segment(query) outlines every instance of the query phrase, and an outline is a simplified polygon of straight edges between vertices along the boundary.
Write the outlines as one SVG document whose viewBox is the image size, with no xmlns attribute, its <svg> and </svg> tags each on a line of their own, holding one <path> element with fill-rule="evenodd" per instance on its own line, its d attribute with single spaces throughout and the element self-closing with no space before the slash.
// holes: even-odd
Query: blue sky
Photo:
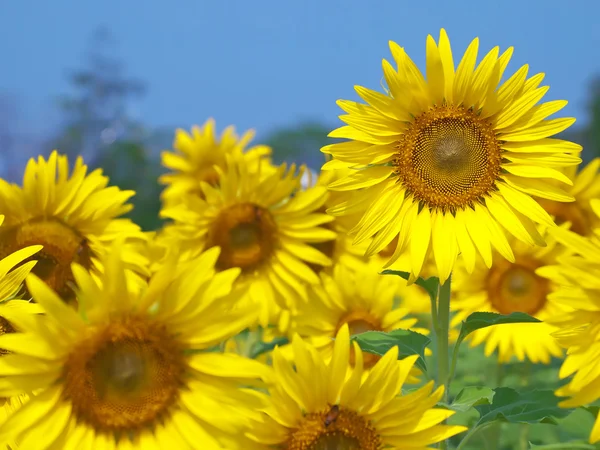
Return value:
<svg viewBox="0 0 600 450">
<path fill-rule="evenodd" d="M 128 74 L 146 80 L 149 89 L 146 97 L 134 105 L 131 113 L 152 126 L 188 127 L 213 115 L 220 129 L 231 123 L 239 129 L 256 128 L 260 135 L 280 126 L 290 125 L 299 120 L 314 119 L 336 124 L 339 111 L 335 103 L 338 98 L 355 98 L 353 84 L 379 88 L 381 76 L 381 59 L 390 57 L 387 42 L 391 39 L 404 46 L 419 66 L 424 67 L 425 37 L 430 33 L 437 37 L 441 26 L 448 30 L 455 53 L 463 52 L 472 37 L 479 36 L 483 52 L 499 44 L 502 50 L 511 45 L 516 47 L 509 71 L 529 62 L 531 73 L 544 72 L 550 87 L 548 99 L 566 98 L 571 102 L 564 111 L 584 122 L 586 84 L 594 73 L 600 74 L 600 29 L 597 25 L 600 3 L 596 0 L 561 1 L 557 0 L 412 1 L 306 0 L 231 1 L 185 0 L 164 1 L 118 0 L 86 1 L 76 0 L 0 0 L 0 93 L 11 93 L 19 104 L 18 130 L 36 135 L 47 133 L 57 121 L 52 98 L 69 90 L 65 77 L 66 69 L 79 67 L 91 33 L 99 24 L 108 26 L 118 42 L 117 55 L 125 61 Z"/>
</svg>

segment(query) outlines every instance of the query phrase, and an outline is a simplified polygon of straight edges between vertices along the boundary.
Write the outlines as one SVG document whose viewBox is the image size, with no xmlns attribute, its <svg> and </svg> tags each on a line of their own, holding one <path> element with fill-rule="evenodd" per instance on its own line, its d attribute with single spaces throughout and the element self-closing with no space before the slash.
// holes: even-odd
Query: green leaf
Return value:
<svg viewBox="0 0 600 450">
<path fill-rule="evenodd" d="M 436 277 L 431 277 L 426 279 L 418 278 L 414 283 L 426 290 L 429 295 L 431 299 L 436 300 L 437 296 L 439 284 L 439 279 Z M 380 273 L 383 275 L 394 275 L 399 276 L 405 280 L 409 280 L 410 274 L 407 272 L 392 270 L 385 270 Z"/>
<path fill-rule="evenodd" d="M 272 350 L 277 346 L 281 346 L 285 345 L 289 343 L 289 339 L 286 337 L 278 337 L 269 342 L 261 342 L 263 341 L 258 342 L 253 346 L 249 356 L 254 359 L 264 353 L 268 352 Z"/>
<path fill-rule="evenodd" d="M 474 386 L 472 387 L 466 387 L 459 392 L 452 403 L 448 408 L 461 412 L 465 412 L 471 409 L 472 407 L 480 405 L 488 405 L 492 403 L 494 392 L 490 387 L 480 387 Z"/>
<path fill-rule="evenodd" d="M 494 394 L 491 404 L 474 405 L 480 415 L 478 426 L 490 422 L 497 420 L 513 423 L 556 423 L 554 418 L 563 418 L 570 414 L 571 410 L 558 407 L 559 398 L 554 395 L 553 391 L 549 390 L 536 390 L 524 392 L 518 392 L 512 388 L 500 387 L 493 390 Z"/>
<path fill-rule="evenodd" d="M 457 346 L 461 342 L 471 333 L 479 329 L 495 325 L 515 323 L 537 323 L 541 321 L 525 313 L 520 312 L 516 312 L 506 315 L 490 312 L 475 312 L 468 316 L 466 320 L 462 322 L 461 328 L 457 342 Z"/>
<path fill-rule="evenodd" d="M 357 342 L 362 350 L 364 351 L 382 356 L 393 347 L 397 345 L 400 359 L 413 355 L 419 355 L 415 365 L 424 372 L 426 372 L 426 368 L 424 355 L 425 349 L 430 342 L 428 337 L 410 330 L 399 329 L 390 332 L 370 331 L 352 336 L 351 339 Z"/>
</svg>

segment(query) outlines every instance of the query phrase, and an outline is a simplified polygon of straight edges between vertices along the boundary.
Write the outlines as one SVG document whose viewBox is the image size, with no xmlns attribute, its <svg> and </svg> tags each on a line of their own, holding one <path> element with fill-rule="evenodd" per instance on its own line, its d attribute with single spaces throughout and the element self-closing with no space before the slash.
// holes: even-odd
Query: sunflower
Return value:
<svg viewBox="0 0 600 450">
<path fill-rule="evenodd" d="M 324 270 L 328 270 L 340 264 L 357 269 L 362 267 L 362 262 L 366 259 L 363 257 L 365 248 L 352 245 L 352 239 L 347 235 L 348 227 L 345 218 L 336 217 L 331 221 L 322 225 L 323 227 L 336 233 L 336 238 L 326 241 L 312 244 L 312 247 L 317 249 L 327 256 L 333 263 L 329 266 L 324 266 L 317 264 L 310 264 L 310 266 L 317 274 Z M 321 192 L 330 183 L 341 176 L 340 172 L 344 173 L 347 171 L 333 170 L 324 170 L 315 178 L 311 176 L 306 184 L 306 190 L 317 189 Z M 321 213 L 326 213 L 327 208 L 336 204 L 339 198 L 339 192 L 327 191 L 324 205 L 317 211 Z"/>
<path fill-rule="evenodd" d="M 548 297 L 567 311 L 557 317 L 549 318 L 553 324 L 561 328 L 554 334 L 559 344 L 567 350 L 567 355 L 558 374 L 561 379 L 569 379 L 568 383 L 556 391 L 557 396 L 572 397 L 558 405 L 567 408 L 577 407 L 591 403 L 600 398 L 597 388 L 600 384 L 600 367 L 597 363 L 600 353 L 600 228 L 595 228 L 592 236 L 585 237 L 559 227 L 551 231 L 552 235 L 562 244 L 566 246 L 569 253 L 558 258 L 558 263 L 538 270 L 540 274 L 551 280 L 560 280 L 560 287 Z M 600 441 L 600 417 L 598 415 L 589 440 L 593 443 Z M 597 219 L 600 219 L 600 200 L 596 199 L 590 202 Z"/>
<path fill-rule="evenodd" d="M 202 127 L 194 126 L 190 134 L 180 128 L 176 130 L 173 146 L 175 152 L 165 151 L 161 154 L 162 164 L 173 172 L 162 175 L 159 179 L 159 183 L 167 185 L 162 194 L 163 200 L 178 201 L 182 195 L 190 193 L 202 194 L 200 183 L 205 182 L 211 185 L 218 184 L 219 176 L 216 167 L 224 169 L 226 165 L 226 155 L 241 159 L 248 166 L 250 171 L 257 171 L 260 164 L 263 173 L 269 167 L 271 148 L 264 145 L 258 145 L 245 149 L 255 135 L 254 130 L 248 130 L 240 137 L 236 134 L 233 126 L 228 126 L 218 138 L 215 132 L 215 122 L 211 117 Z"/>
<path fill-rule="evenodd" d="M 416 360 L 414 355 L 398 362 L 398 348 L 393 346 L 376 364 L 367 376 L 363 376 L 363 354 L 356 342 L 351 345 L 356 359 L 354 366 L 350 366 L 351 350 L 348 325 L 343 325 L 338 332 L 331 360 L 324 360 L 315 348 L 305 342 L 296 334 L 293 339 L 294 363 L 286 360 L 279 349 L 274 350 L 274 384 L 269 391 L 270 396 L 259 394 L 268 404 L 261 421 L 254 426 L 249 434 L 250 438 L 276 449 L 299 450 L 336 448 L 340 450 L 347 449 L 378 450 L 385 447 L 408 449 L 421 449 L 466 430 L 461 426 L 439 425 L 455 413 L 450 410 L 433 408 L 443 395 L 443 386 L 433 391 L 433 381 L 407 395 L 402 395 L 402 387 Z"/>
<path fill-rule="evenodd" d="M 545 199 L 539 199 L 540 204 L 554 217 L 557 224 L 568 222 L 571 230 L 581 235 L 591 235 L 594 228 L 600 227 L 600 221 L 594 214 L 590 205 L 591 199 L 600 199 L 600 185 L 598 173 L 600 166 L 600 158 L 595 158 L 582 169 L 578 173 L 577 166 L 568 167 L 564 172 L 573 182 L 573 186 L 569 189 L 569 194 L 575 198 L 575 201 L 567 204 Z"/>
<path fill-rule="evenodd" d="M 273 174 L 265 178 L 258 172 L 250 172 L 245 164 L 230 159 L 227 170 L 219 171 L 219 189 L 214 188 L 206 183 L 201 183 L 204 197 L 188 195 L 182 203 L 162 210 L 160 215 L 173 219 L 174 223 L 165 232 L 165 239 L 170 239 L 174 248 L 180 249 L 180 258 L 184 261 L 199 254 L 206 248 L 218 245 L 222 250 L 216 265 L 218 271 L 237 267 L 242 271 L 237 285 L 244 286 L 251 301 L 259 306 L 261 326 L 273 321 L 273 314 L 277 314 L 280 308 L 293 308 L 296 303 L 307 299 L 306 286 L 320 283 L 318 276 L 307 264 L 330 265 L 330 259 L 310 245 L 335 239 L 335 232 L 319 227 L 334 218 L 317 212 L 326 199 L 326 188 L 318 187 L 303 191 L 299 189 L 301 173 L 297 174 L 294 165 L 287 169 L 285 165 L 279 166 Z"/>
<path fill-rule="evenodd" d="M 143 291 L 132 292 L 128 288 L 118 240 L 103 262 L 106 270 L 98 283 L 81 265 L 73 264 L 73 272 L 77 283 L 78 311 L 72 309 L 34 274 L 27 278 L 28 289 L 47 314 L 35 321 L 16 316 L 12 319 L 21 332 L 0 336 L 0 347 L 12 352 L 0 359 L 0 395 L 7 396 L 35 390 L 40 391 L 0 426 L 0 439 L 16 440 L 21 448 L 32 449 L 196 448 L 200 449 L 237 448 L 237 436 L 253 415 L 251 410 L 260 406 L 255 397 L 239 387 L 269 373 L 265 365 L 234 355 L 206 351 L 247 326 L 255 313 L 252 309 L 240 307 L 232 287 L 240 269 L 216 272 L 214 267 L 219 256 L 219 248 L 210 249 L 188 264 L 170 265 L 155 275 Z"/>
<path fill-rule="evenodd" d="M 352 269 L 342 265 L 335 266 L 332 275 L 321 273 L 322 284 L 313 288 L 313 295 L 310 302 L 298 306 L 296 313 L 292 320 L 294 325 L 292 329 L 323 354 L 325 359 L 331 359 L 333 351 L 333 341 L 340 328 L 347 325 L 352 335 L 370 331 L 388 331 L 413 328 L 417 322 L 416 318 L 409 317 L 410 311 L 396 306 L 397 279 L 391 276 L 381 276 L 377 272 L 369 270 L 369 266 L 364 262 L 361 268 Z M 364 369 L 372 368 L 379 359 L 376 354 L 364 354 Z M 416 331 L 427 334 L 427 330 L 417 329 Z"/>
<path fill-rule="evenodd" d="M 548 295 L 557 288 L 557 281 L 552 281 L 536 273 L 538 268 L 555 263 L 557 257 L 564 253 L 564 248 L 540 231 L 549 244 L 545 247 L 532 246 L 509 237 L 509 241 L 515 253 L 515 262 L 511 263 L 501 258 L 496 252 L 493 256 L 494 262 L 491 268 L 486 267 L 482 260 L 478 261 L 472 274 L 468 274 L 462 264 L 457 264 L 453 277 L 453 298 L 450 308 L 456 312 L 450 325 L 457 327 L 473 312 L 486 311 L 504 314 L 523 312 L 540 319 L 543 323 L 523 323 L 507 324 L 481 329 L 472 333 L 470 340 L 471 347 L 483 344 L 486 357 L 497 351 L 499 363 L 507 363 L 514 355 L 519 361 L 528 360 L 534 363 L 549 364 L 551 357 L 561 357 L 563 352 L 552 335 L 558 328 L 547 322 L 565 311 Z"/>
<path fill-rule="evenodd" d="M 18 298 L 22 293 L 22 283 L 35 265 L 36 261 L 25 261 L 43 248 L 38 245 L 24 248 L 3 258 L 0 262 L 0 335 L 14 332 L 15 328 L 10 320 L 14 315 L 28 315 L 41 313 L 40 306 Z M 0 423 L 4 422 L 7 418 L 27 400 L 27 395 L 17 395 L 0 398 Z M 0 348 L 0 358 L 9 353 L 4 349 Z M 4 217 L 0 216 L 0 225 Z"/>
<path fill-rule="evenodd" d="M 512 47 L 499 56 L 498 46 L 491 50 L 476 67 L 479 40 L 473 40 L 455 71 L 450 44 L 445 31 L 441 30 L 439 44 L 429 35 L 427 39 L 427 81 L 403 49 L 391 41 L 390 47 L 397 69 L 384 59 L 383 70 L 389 92 L 383 94 L 358 86 L 355 91 L 367 104 L 341 100 L 337 104 L 348 114 L 339 116 L 347 125 L 330 132 L 330 137 L 345 138 L 349 141 L 327 145 L 321 150 L 354 170 L 352 174 L 331 184 L 330 189 L 349 192 L 347 200 L 330 213 L 341 215 L 361 212 L 362 216 L 351 231 L 356 245 L 372 238 L 366 255 L 376 255 L 398 235 L 396 250 L 387 264 L 391 264 L 403 253 L 409 253 L 412 278 L 419 276 L 428 254 L 433 254 L 441 282 L 446 281 L 460 253 L 469 271 L 474 268 L 477 252 L 490 267 L 492 245 L 505 259 L 514 262 L 514 255 L 502 228 L 529 245 L 545 245 L 534 223 L 554 226 L 552 219 L 531 195 L 557 201 L 572 201 L 573 197 L 547 180 L 557 180 L 569 186 L 572 181 L 557 168 L 579 163 L 580 145 L 549 137 L 568 128 L 576 119 L 546 119 L 566 105 L 566 100 L 538 104 L 549 87 L 539 87 L 543 73 L 527 78 L 529 68 L 526 64 L 501 85 L 500 81 L 512 53 Z"/>
<path fill-rule="evenodd" d="M 98 273 L 103 270 L 98 259 L 116 238 L 125 237 L 123 256 L 127 263 L 128 273 L 134 277 L 147 275 L 147 260 L 136 251 L 135 243 L 146 239 L 140 228 L 129 220 L 116 218 L 132 209 L 132 205 L 127 203 L 134 191 L 122 191 L 117 187 L 107 187 L 108 181 L 99 168 L 88 174 L 81 157 L 77 158 L 70 176 L 67 157 L 53 151 L 47 161 L 41 156 L 36 160 L 30 159 L 25 170 L 22 187 L 0 179 L 0 214 L 5 215 L 5 224 L 0 231 L 0 257 L 4 257 L 29 245 L 43 245 L 43 249 L 34 256 L 37 261 L 33 271 L 65 299 L 71 301 L 73 297 L 70 285 L 73 281 L 70 263 L 75 262 Z"/>
</svg>

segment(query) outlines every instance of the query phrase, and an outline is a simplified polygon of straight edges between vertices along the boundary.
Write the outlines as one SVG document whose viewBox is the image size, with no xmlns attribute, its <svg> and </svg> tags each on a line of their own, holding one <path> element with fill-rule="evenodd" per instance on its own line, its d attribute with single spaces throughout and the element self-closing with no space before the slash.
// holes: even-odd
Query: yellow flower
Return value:
<svg viewBox="0 0 600 450">
<path fill-rule="evenodd" d="M 369 331 L 390 331 L 398 329 L 411 329 L 418 323 L 416 318 L 408 317 L 410 311 L 396 306 L 397 278 L 392 276 L 383 276 L 372 270 L 365 262 L 356 270 L 340 265 L 334 267 L 332 275 L 321 273 L 322 284 L 314 287 L 310 302 L 299 304 L 294 317 L 292 330 L 297 333 L 322 353 L 326 361 L 332 357 L 334 339 L 341 327 L 347 325 L 352 335 Z M 372 368 L 380 358 L 376 355 L 367 353 L 363 356 L 365 369 Z M 427 329 L 412 329 L 422 334 L 429 334 Z"/>
<path fill-rule="evenodd" d="M 429 254 L 433 254 L 441 282 L 447 279 L 460 253 L 468 270 L 473 270 L 478 253 L 490 267 L 492 246 L 508 260 L 514 261 L 513 252 L 503 232 L 503 228 L 523 242 L 543 246 L 544 242 L 534 224 L 554 225 L 551 217 L 530 195 L 558 201 L 573 201 L 572 196 L 549 183 L 548 178 L 568 184 L 572 182 L 558 168 L 579 163 L 580 145 L 549 137 L 568 128 L 576 119 L 545 119 L 566 105 L 567 101 L 555 101 L 537 105 L 549 88 L 539 87 L 544 75 L 538 74 L 528 78 L 528 65 L 524 66 L 500 85 L 512 48 L 499 55 L 498 46 L 491 50 L 476 67 L 479 39 L 472 41 L 455 71 L 450 43 L 443 29 L 438 44 L 430 35 L 427 39 L 426 80 L 402 47 L 390 41 L 390 47 L 397 69 L 384 59 L 383 70 L 389 91 L 386 95 L 358 86 L 355 90 L 367 104 L 341 100 L 337 103 L 347 114 L 339 117 L 348 124 L 330 133 L 330 137 L 350 139 L 345 142 L 328 145 L 321 150 L 335 158 L 323 167 L 342 162 L 354 170 L 352 174 L 331 184 L 330 189 L 348 192 L 347 200 L 331 213 L 342 215 L 362 211 L 362 217 L 351 231 L 355 245 L 372 239 L 367 250 L 368 256 L 378 253 L 398 235 L 398 245 L 388 264 L 393 263 L 401 254 L 409 253 L 412 278 L 418 277 Z"/>
<path fill-rule="evenodd" d="M 0 180 L 0 214 L 5 215 L 5 224 L 0 231 L 0 257 L 4 257 L 15 251 L 30 245 L 43 245 L 43 249 L 36 254 L 37 263 L 33 271 L 68 301 L 72 300 L 72 292 L 69 286 L 73 281 L 71 263 L 75 262 L 97 273 L 103 270 L 98 258 L 102 256 L 113 241 L 119 237 L 127 238 L 123 255 L 132 278 L 147 275 L 147 260 L 135 250 L 134 242 L 146 239 L 139 227 L 127 219 L 116 218 L 132 209 L 132 205 L 125 202 L 133 195 L 134 191 L 122 191 L 116 186 L 107 187 L 108 178 L 102 175 L 100 168 L 89 173 L 81 158 L 77 158 L 70 176 L 68 158 L 53 151 L 47 161 L 41 156 L 28 162 L 24 175 L 22 187 Z"/>
<path fill-rule="evenodd" d="M 597 362 L 600 355 L 600 228 L 596 228 L 592 236 L 585 237 L 559 227 L 551 231 L 552 235 L 572 253 L 558 258 L 558 264 L 542 268 L 537 272 L 548 278 L 560 282 L 560 287 L 549 297 L 555 302 L 567 311 L 548 320 L 561 328 L 554 335 L 561 346 L 567 349 L 567 355 L 558 374 L 561 379 L 569 379 L 568 383 L 556 391 L 557 396 L 572 397 L 560 403 L 561 407 L 570 408 L 589 404 L 599 399 L 600 367 Z M 600 417 L 598 415 L 589 440 L 593 443 L 600 441 Z M 600 219 L 600 200 L 595 199 L 590 202 L 593 211 Z"/>
<path fill-rule="evenodd" d="M 191 193 L 202 194 L 200 183 L 205 182 L 211 185 L 217 184 L 219 180 L 217 168 L 225 169 L 227 155 L 240 159 L 249 166 L 249 171 L 257 171 L 260 165 L 263 172 L 269 166 L 271 151 L 269 146 L 259 145 L 245 149 L 255 135 L 253 130 L 246 131 L 242 136 L 238 137 L 233 126 L 227 127 L 219 138 L 215 133 L 215 121 L 211 118 L 201 127 L 193 126 L 191 135 L 181 129 L 176 130 L 175 139 L 173 145 L 175 152 L 164 151 L 161 156 L 163 165 L 174 172 L 160 176 L 159 183 L 167 185 L 162 194 L 163 200 L 178 202 L 182 195 Z"/>
<path fill-rule="evenodd" d="M 216 265 L 218 271 L 237 267 L 242 271 L 238 284 L 246 288 L 251 302 L 255 303 L 260 310 L 260 323 L 264 326 L 273 321 L 281 308 L 293 308 L 298 301 L 306 301 L 306 285 L 319 284 L 319 277 L 307 264 L 330 265 L 330 259 L 310 245 L 336 238 L 335 232 L 319 227 L 333 219 L 328 215 L 315 212 L 323 205 L 326 198 L 326 188 L 318 187 L 304 191 L 299 190 L 301 174 L 296 174 L 295 165 L 288 170 L 284 164 L 268 177 L 262 177 L 260 172 L 249 172 L 245 164 L 231 160 L 227 170 L 219 172 L 219 188 L 214 188 L 205 183 L 201 184 L 204 196 L 187 196 L 182 204 L 162 210 L 161 214 L 174 220 L 174 224 L 165 230 L 174 248 L 179 248 L 181 260 L 186 260 L 213 246 L 220 246 L 222 251 Z"/>
<path fill-rule="evenodd" d="M 336 233 L 336 238 L 311 245 L 328 257 L 331 261 L 331 266 L 324 266 L 317 264 L 310 264 L 310 266 L 317 274 L 324 270 L 330 271 L 331 268 L 341 264 L 356 269 L 362 267 L 362 262 L 366 259 L 363 257 L 365 248 L 352 245 L 352 240 L 347 234 L 347 225 L 343 218 L 337 217 L 321 226 Z M 334 180 L 340 177 L 340 171 L 329 170 L 321 172 L 314 183 L 310 182 L 306 190 L 317 189 L 321 192 Z M 331 191 L 325 191 L 326 198 L 324 205 L 319 208 L 318 212 L 325 213 L 327 208 L 333 206 L 338 202 L 339 196 L 337 192 Z"/>
<path fill-rule="evenodd" d="M 306 343 L 297 334 L 293 339 L 294 362 L 286 361 L 279 348 L 274 351 L 275 384 L 269 390 L 270 395 L 258 394 L 268 403 L 261 421 L 253 426 L 249 436 L 254 440 L 275 449 L 298 450 L 335 448 L 346 449 L 378 450 L 382 448 L 423 448 L 464 431 L 465 427 L 439 424 L 455 413 L 450 410 L 433 408 L 443 395 L 443 386 L 433 391 L 433 381 L 408 394 L 402 395 L 402 387 L 417 358 L 412 356 L 398 362 L 398 350 L 395 346 L 380 359 L 367 376 L 363 376 L 363 354 L 356 342 L 352 344 L 355 357 L 354 367 L 350 366 L 351 347 L 348 326 L 343 326 L 338 333 L 331 360 L 324 360 L 317 350 Z"/>
<path fill-rule="evenodd" d="M 552 356 L 561 358 L 562 352 L 552 334 L 558 328 L 546 322 L 561 314 L 565 311 L 548 295 L 557 287 L 557 283 L 536 274 L 538 268 L 554 263 L 559 255 L 564 252 L 563 247 L 547 237 L 548 247 L 531 246 L 509 238 L 510 243 L 515 253 L 515 262 L 511 263 L 503 259 L 495 252 L 492 268 L 487 268 L 482 260 L 478 261 L 472 274 L 468 274 L 461 264 L 457 265 L 453 277 L 453 296 L 450 308 L 456 312 L 452 320 L 452 326 L 459 327 L 461 322 L 474 312 L 486 311 L 507 314 L 515 312 L 524 312 L 539 319 L 543 323 L 525 323 L 505 324 L 477 330 L 471 335 L 470 342 L 471 347 L 484 344 L 486 357 L 497 351 L 499 363 L 507 363 L 514 355 L 520 362 L 526 359 L 532 362 L 549 364 Z"/>
<path fill-rule="evenodd" d="M 554 217 L 557 224 L 568 222 L 571 230 L 581 235 L 591 235 L 593 229 L 600 227 L 600 220 L 594 214 L 590 205 L 591 200 L 600 198 L 600 178 L 597 173 L 600 168 L 600 158 L 596 158 L 578 172 L 576 166 L 570 166 L 563 172 L 574 182 L 568 191 L 576 200 L 570 203 L 562 203 L 550 200 L 542 199 L 538 200 L 543 207 Z"/>
<path fill-rule="evenodd" d="M 0 336 L 16 331 L 9 319 L 15 315 L 26 315 L 37 314 L 41 312 L 41 308 L 37 305 L 25 300 L 21 300 L 19 296 L 22 292 L 22 285 L 24 280 L 36 263 L 36 261 L 26 261 L 42 248 L 38 245 L 24 248 L 3 258 L 0 262 Z M 0 399 L 0 425 L 28 399 L 27 395 L 8 395 Z M 0 358 L 5 356 L 8 352 L 0 347 Z M 0 225 L 4 218 L 0 215 Z"/>
<path fill-rule="evenodd" d="M 178 266 L 170 265 L 155 275 L 145 290 L 133 292 L 128 289 L 118 240 L 104 263 L 106 270 L 98 284 L 81 265 L 73 265 L 79 309 L 74 310 L 36 276 L 30 275 L 27 281 L 29 290 L 46 313 L 38 322 L 15 316 L 10 318 L 21 332 L 0 336 L 0 347 L 12 352 L 0 359 L 0 397 L 35 390 L 40 391 L 0 426 L 0 441 L 13 439 L 24 449 L 38 449 L 193 448 L 198 449 L 239 448 L 237 436 L 252 416 L 252 410 L 261 406 L 254 396 L 238 387 L 268 373 L 260 363 L 234 355 L 202 351 L 218 344 L 247 326 L 253 319 L 253 310 L 239 308 L 232 286 L 240 270 L 232 269 L 218 273 L 213 269 L 220 253 L 217 248 L 210 249 L 188 264 Z"/>
</svg>

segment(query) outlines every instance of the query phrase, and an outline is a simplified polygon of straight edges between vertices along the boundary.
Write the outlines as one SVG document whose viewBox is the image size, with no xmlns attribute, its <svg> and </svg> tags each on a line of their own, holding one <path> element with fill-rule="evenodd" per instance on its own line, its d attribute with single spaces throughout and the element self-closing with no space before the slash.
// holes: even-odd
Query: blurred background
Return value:
<svg viewBox="0 0 600 450">
<path fill-rule="evenodd" d="M 137 190 L 132 218 L 147 230 L 158 228 L 160 152 L 171 147 L 175 129 L 200 125 L 213 116 L 219 131 L 233 123 L 239 134 L 251 127 L 258 132 L 254 142 L 272 145 L 276 162 L 301 162 L 318 171 L 324 159 L 318 148 L 328 142 L 327 133 L 339 125 L 336 99 L 358 99 L 352 87 L 357 84 L 379 90 L 382 77 L 381 58 L 389 58 L 388 39 L 403 45 L 419 67 L 424 68 L 426 35 L 438 37 L 441 26 L 448 31 L 455 54 L 460 56 L 474 36 L 480 37 L 480 55 L 495 46 L 516 48 L 507 73 L 529 63 L 531 73 L 546 72 L 545 84 L 552 86 L 546 100 L 567 99 L 570 103 L 560 114 L 577 117 L 577 124 L 563 136 L 584 145 L 584 161 L 600 155 L 600 26 L 600 1 L 512 0 L 410 2 L 406 1 L 313 0 L 293 1 L 226 1 L 180 0 L 171 2 L 142 0 L 87 2 L 75 0 L 0 0 L 0 176 L 19 183 L 27 159 L 38 154 L 47 155 L 54 148 L 70 155 L 82 154 L 90 167 L 101 167 L 121 188 Z"/>
</svg>

